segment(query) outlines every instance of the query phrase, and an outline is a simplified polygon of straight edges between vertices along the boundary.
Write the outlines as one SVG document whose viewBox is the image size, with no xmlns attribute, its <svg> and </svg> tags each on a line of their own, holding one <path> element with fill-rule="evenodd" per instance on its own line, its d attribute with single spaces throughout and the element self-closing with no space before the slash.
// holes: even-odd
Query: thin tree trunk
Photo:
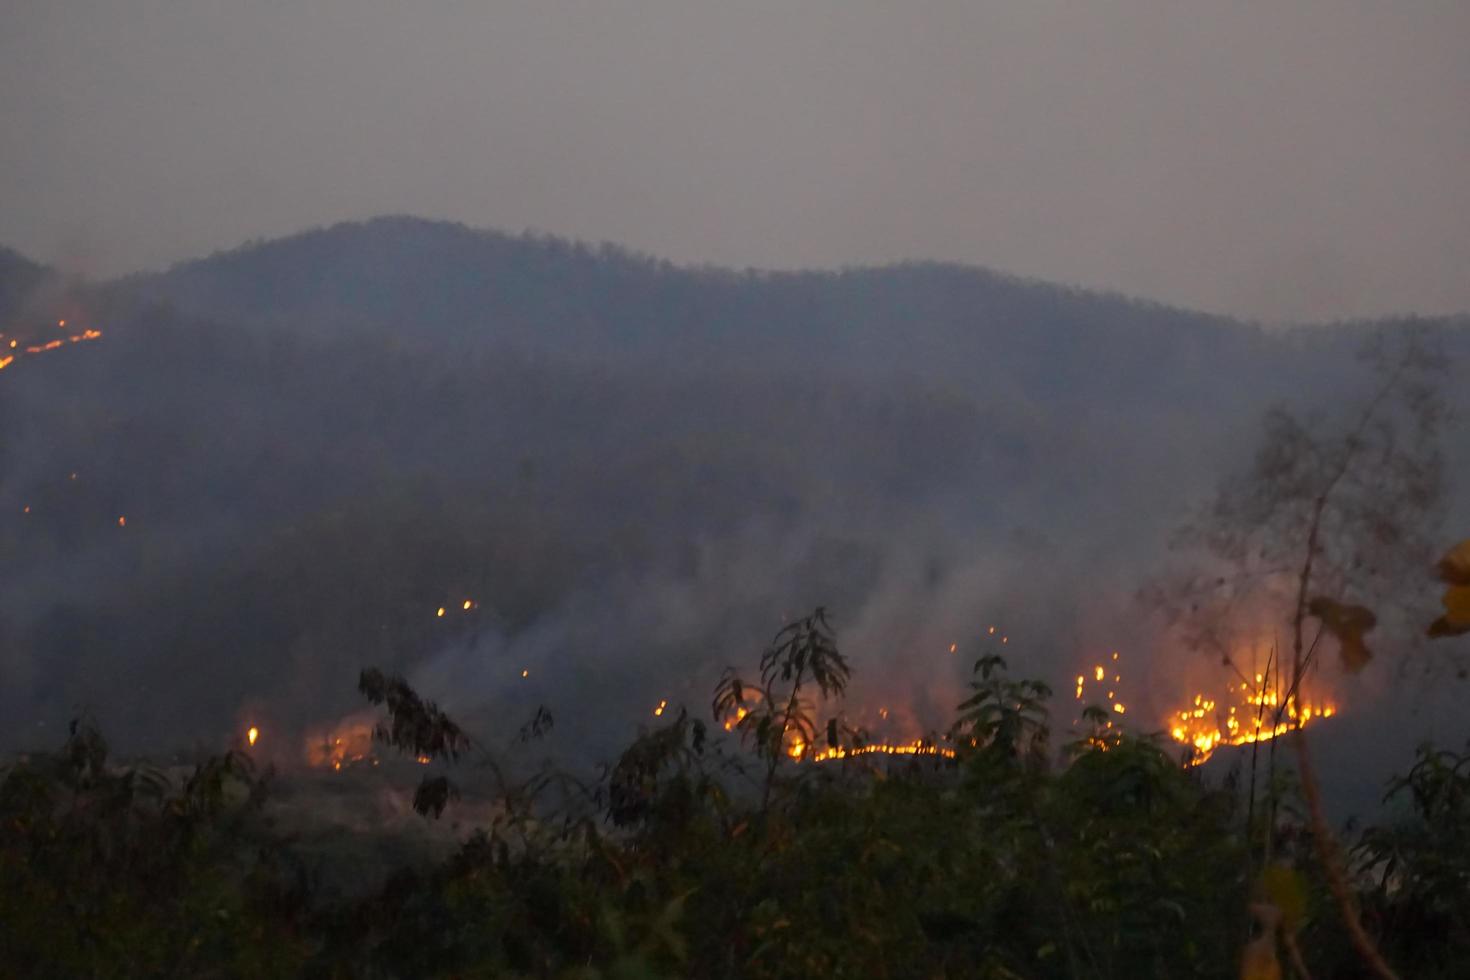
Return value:
<svg viewBox="0 0 1470 980">
<path fill-rule="evenodd" d="M 1310 757 L 1304 729 L 1298 720 L 1293 733 L 1293 743 L 1297 756 L 1299 778 L 1308 809 L 1315 847 L 1343 923 L 1352 944 L 1372 972 L 1382 980 L 1398 980 L 1397 976 L 1382 957 L 1362 926 L 1356 899 L 1348 882 L 1339 845 L 1326 817 Z M 1322 517 L 1331 492 L 1347 467 L 1346 459 L 1343 466 L 1314 503 L 1307 543 L 1307 554 L 1301 570 L 1293 626 L 1293 671 L 1288 697 L 1298 697 L 1303 679 L 1303 628 L 1307 613 L 1309 584 L 1317 552 Z"/>
<path fill-rule="evenodd" d="M 1283 929 L 1281 934 L 1292 964 L 1301 980 L 1312 980 L 1311 975 L 1307 968 L 1299 946 L 1293 933 L 1289 930 Z"/>
<path fill-rule="evenodd" d="M 1342 919 L 1353 946 L 1375 975 L 1384 980 L 1398 980 L 1397 976 L 1378 951 L 1362 925 L 1357 902 L 1347 878 L 1340 847 L 1327 821 L 1318 785 L 1312 768 L 1304 729 L 1299 727 L 1294 731 L 1293 743 L 1297 755 L 1300 780 L 1307 806 L 1313 833 L 1314 845 Z"/>
</svg>

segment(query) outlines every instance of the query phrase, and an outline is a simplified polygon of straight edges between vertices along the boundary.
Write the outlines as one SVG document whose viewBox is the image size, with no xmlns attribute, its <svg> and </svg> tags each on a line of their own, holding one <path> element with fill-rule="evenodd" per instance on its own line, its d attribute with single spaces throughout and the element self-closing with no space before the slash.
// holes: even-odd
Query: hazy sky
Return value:
<svg viewBox="0 0 1470 980">
<path fill-rule="evenodd" d="M 338 220 L 399 212 L 622 243 L 677 260 L 774 267 L 842 265 L 915 257 L 951 259 L 1265 318 L 1470 310 L 1470 4 L 1462 0 L 1154 0 L 1150 2 L 759 0 L 564 3 L 553 0 L 0 0 L 0 242 L 95 275 L 129 271 Z"/>
</svg>

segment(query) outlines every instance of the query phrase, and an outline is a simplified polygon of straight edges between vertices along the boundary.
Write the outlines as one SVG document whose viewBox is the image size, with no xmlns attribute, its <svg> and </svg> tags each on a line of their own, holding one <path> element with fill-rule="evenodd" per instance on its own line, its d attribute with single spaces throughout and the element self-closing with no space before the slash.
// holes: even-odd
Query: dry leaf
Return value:
<svg viewBox="0 0 1470 980">
<path fill-rule="evenodd" d="M 1470 538 L 1453 547 L 1437 564 L 1437 570 L 1441 579 L 1452 586 L 1470 586 Z"/>
<path fill-rule="evenodd" d="M 1372 657 L 1364 642 L 1362 635 L 1376 626 L 1376 615 L 1364 606 L 1340 603 L 1330 598 L 1320 596 L 1311 600 L 1307 611 L 1322 622 L 1324 628 L 1338 640 L 1344 669 L 1351 673 L 1359 672 Z"/>
<path fill-rule="evenodd" d="M 1282 929 L 1291 933 L 1299 932 L 1306 923 L 1308 902 L 1306 885 L 1301 875 L 1290 867 L 1274 863 L 1262 872 L 1259 888 L 1280 913 Z"/>
<path fill-rule="evenodd" d="M 1282 980 L 1283 975 L 1276 949 L 1277 933 L 1282 913 L 1275 907 L 1265 903 L 1254 903 L 1248 908 L 1261 933 L 1244 947 L 1242 958 L 1241 980 Z"/>
<path fill-rule="evenodd" d="M 1445 613 L 1431 624 L 1427 632 L 1430 637 L 1442 637 L 1462 635 L 1470 632 L 1470 585 L 1453 585 L 1441 596 Z"/>
</svg>

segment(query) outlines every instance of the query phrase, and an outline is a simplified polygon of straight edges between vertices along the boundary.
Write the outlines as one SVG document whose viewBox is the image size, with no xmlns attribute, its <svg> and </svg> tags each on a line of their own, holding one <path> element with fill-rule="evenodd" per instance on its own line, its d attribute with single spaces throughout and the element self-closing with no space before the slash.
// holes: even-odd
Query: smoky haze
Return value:
<svg viewBox="0 0 1470 980">
<path fill-rule="evenodd" d="M 400 217 L 335 226 L 99 286 L 79 286 L 2 252 L 0 320 L 27 337 L 58 337 L 57 316 L 104 331 L 97 341 L 22 357 L 0 376 L 0 667 L 0 745 L 38 746 L 79 709 L 93 713 L 121 748 L 155 752 L 228 742 L 251 724 L 270 734 L 257 751 L 299 766 L 307 734 L 364 708 L 353 683 L 364 665 L 400 671 L 482 733 L 507 737 L 543 703 L 560 719 L 546 750 L 604 763 L 661 701 L 707 716 L 709 692 L 724 665 L 750 667 L 777 626 L 821 603 L 831 609 L 857 671 L 849 705 L 855 719 L 908 738 L 947 724 L 977 656 L 1001 651 L 1018 671 L 1056 684 L 1058 726 L 1071 719 L 1070 678 L 1119 649 L 1131 720 L 1151 731 L 1219 665 L 1166 640 L 1133 594 L 1164 563 L 1167 532 L 1225 476 L 1248 462 L 1268 403 L 1339 414 L 1369 383 L 1353 356 L 1370 325 L 1267 330 L 1227 319 L 950 265 L 914 263 L 836 273 L 751 273 L 680 267 L 623 250 Z M 1387 769 L 1424 736 L 1459 741 L 1464 724 L 1416 685 L 1449 700 L 1456 648 L 1424 654 L 1392 643 L 1365 676 L 1343 681 L 1332 746 Z M 1376 325 L 1431 328 L 1458 365 L 1470 352 L 1464 318 Z M 1381 771 L 1347 765 L 1354 802 L 1372 804 Z M 1456 486 L 1464 486 L 1463 440 L 1446 431 Z M 1425 554 L 1424 604 L 1436 602 Z M 1470 519 L 1457 495 L 1453 527 Z M 1462 418 L 1468 392 L 1451 385 Z"/>
<path fill-rule="evenodd" d="M 1470 7 L 1455 0 L 1406 4 L 1327 0 L 1269 3 L 864 2 L 409 4 L 379 0 L 318 0 L 309 4 L 60 0 L 5 4 L 0 17 L 0 224 L 6 244 L 69 270 L 100 276 L 145 269 L 313 225 L 395 211 L 622 243 L 679 261 L 790 268 L 931 258 L 973 263 L 1267 321 L 1470 310 L 1470 114 L 1464 110 L 1470 87 Z"/>
<path fill-rule="evenodd" d="M 353 683 L 364 665 L 399 671 L 472 724 L 511 731 L 543 702 L 561 719 L 550 744 L 601 762 L 662 699 L 701 712 L 722 666 L 750 664 L 779 623 L 826 604 L 857 667 L 853 711 L 892 710 L 895 734 L 915 736 L 949 720 L 975 656 L 1001 646 L 1018 671 L 1056 682 L 1064 721 L 1074 672 L 1119 649 L 1136 724 L 1149 729 L 1213 666 L 1170 646 L 1132 598 L 1162 563 L 1168 529 L 1249 458 L 1269 403 L 1337 410 L 1366 384 L 1351 355 L 1377 316 L 1390 333 L 1429 317 L 1463 374 L 1470 292 L 1469 8 L 1461 4 L 1290 3 L 690 3 L 86 2 L 0 8 L 0 245 L 0 320 L 0 331 L 25 340 L 0 383 L 0 749 L 46 744 L 71 715 L 89 710 L 127 752 L 224 745 L 250 722 L 268 733 L 259 751 L 298 761 L 304 732 L 363 709 Z M 1345 682 L 1334 747 L 1392 765 L 1422 736 L 1459 741 L 1453 714 L 1395 699 L 1394 670 L 1444 678 L 1457 666 L 1391 647 L 1363 678 Z M 1464 458 L 1454 457 L 1451 518 L 1465 525 Z M 1463 453 L 1463 428 L 1446 428 L 1446 447 Z M 1450 385 L 1463 419 L 1470 390 Z M 71 345 L 78 326 L 104 335 Z"/>
</svg>

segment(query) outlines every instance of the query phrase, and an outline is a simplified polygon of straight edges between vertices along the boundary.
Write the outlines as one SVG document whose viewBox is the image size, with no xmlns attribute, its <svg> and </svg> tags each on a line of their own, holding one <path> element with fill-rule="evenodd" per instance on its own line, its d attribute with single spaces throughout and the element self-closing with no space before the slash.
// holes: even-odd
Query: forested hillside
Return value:
<svg viewBox="0 0 1470 980">
<path fill-rule="evenodd" d="M 1254 444 L 1261 407 L 1276 397 L 1322 407 L 1353 385 L 1359 329 L 1281 331 L 942 264 L 784 274 L 679 268 L 619 250 L 392 217 L 264 243 L 105 286 L 39 289 L 40 268 L 12 259 L 1 311 L 15 330 L 45 333 L 59 309 L 104 333 L 98 342 L 19 360 L 0 379 L 6 438 L 0 446 L 0 633 L 6 638 L 5 743 L 26 745 L 81 706 L 97 712 L 119 744 L 162 748 L 229 737 L 247 712 L 294 731 L 349 709 L 351 676 L 364 661 L 405 670 L 467 712 L 533 694 L 571 708 L 588 731 L 620 732 L 652 702 L 697 691 L 792 609 L 824 602 L 848 625 L 854 657 L 885 682 L 914 672 L 913 656 L 1004 618 L 1039 674 L 1067 676 L 1088 643 L 1154 654 L 1130 597 L 1173 522 Z M 947 712 L 963 671 L 926 660 L 909 683 L 925 717 Z M 1462 325 L 1442 323 L 1450 353 L 1467 347 Z M 467 597 L 475 606 L 456 618 L 434 613 Z"/>
</svg>

